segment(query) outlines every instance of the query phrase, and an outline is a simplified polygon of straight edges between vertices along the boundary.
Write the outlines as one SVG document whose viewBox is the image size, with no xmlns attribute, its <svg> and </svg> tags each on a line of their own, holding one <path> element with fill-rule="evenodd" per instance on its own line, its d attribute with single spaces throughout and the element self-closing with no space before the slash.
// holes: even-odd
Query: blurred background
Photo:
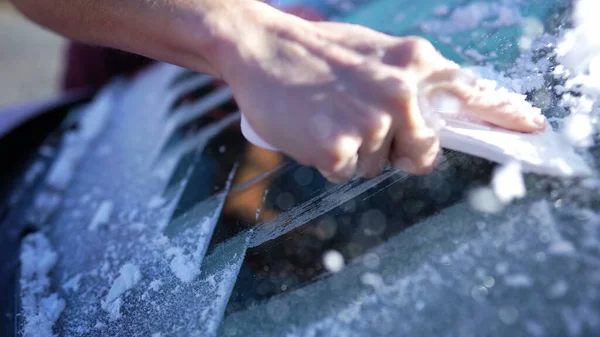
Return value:
<svg viewBox="0 0 600 337">
<path fill-rule="evenodd" d="M 6 0 L 0 0 L 0 111 L 5 107 L 15 104 L 24 103 L 34 100 L 48 97 L 57 92 L 62 68 L 63 49 L 67 41 L 55 34 L 41 28 L 24 17 Z"/>
</svg>

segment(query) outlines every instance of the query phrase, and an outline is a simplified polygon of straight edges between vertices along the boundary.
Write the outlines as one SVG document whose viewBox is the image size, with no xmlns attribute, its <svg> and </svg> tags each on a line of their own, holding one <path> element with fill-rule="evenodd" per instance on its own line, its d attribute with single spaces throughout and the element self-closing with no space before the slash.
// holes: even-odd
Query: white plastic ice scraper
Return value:
<svg viewBox="0 0 600 337">
<path fill-rule="evenodd" d="M 575 151 L 562 135 L 552 130 L 549 124 L 544 132 L 534 133 L 525 133 L 515 132 L 460 117 L 455 111 L 457 106 L 449 97 L 434 104 L 420 99 L 421 112 L 428 116 L 428 120 L 435 116 L 434 126 L 439 132 L 440 142 L 442 147 L 480 157 L 497 163 L 504 164 L 515 161 L 520 163 L 522 171 L 559 176 L 586 176 L 592 173 L 591 169 Z M 242 113 L 241 126 L 242 132 L 248 141 L 259 147 L 274 151 L 278 150 L 261 138 L 252 128 Z M 534 113 L 541 113 L 539 109 L 533 107 L 524 100 L 524 96 L 508 92 L 504 89 L 500 89 L 498 94 L 509 95 L 513 99 L 520 100 L 519 107 Z"/>
</svg>

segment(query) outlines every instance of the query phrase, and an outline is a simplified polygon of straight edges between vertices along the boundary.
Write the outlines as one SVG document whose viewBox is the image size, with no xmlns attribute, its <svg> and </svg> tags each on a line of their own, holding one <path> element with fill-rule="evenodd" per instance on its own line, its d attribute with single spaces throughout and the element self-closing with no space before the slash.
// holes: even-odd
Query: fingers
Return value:
<svg viewBox="0 0 600 337">
<path fill-rule="evenodd" d="M 336 127 L 344 134 L 349 135 L 355 142 L 344 146 L 338 145 L 336 149 L 328 151 L 330 156 L 332 152 L 338 153 L 339 159 L 334 162 L 330 161 L 326 164 L 318 167 L 322 174 L 329 180 L 335 183 L 341 183 L 350 179 L 356 174 L 362 177 L 374 177 L 382 170 L 387 161 L 391 140 L 390 131 L 392 120 L 391 114 L 380 110 L 376 107 L 365 103 L 351 96 L 341 96 L 342 101 L 332 108 L 337 112 L 333 118 Z M 337 141 L 327 140 L 324 145 L 335 143 Z"/>
<path fill-rule="evenodd" d="M 521 132 L 534 132 L 543 130 L 546 126 L 546 121 L 538 108 L 533 108 L 523 99 L 521 95 L 508 93 L 507 91 L 497 91 L 491 81 L 479 80 L 474 77 L 464 75 L 464 71 L 456 70 L 445 70 L 433 74 L 425 81 L 430 84 L 425 86 L 423 94 L 428 96 L 428 100 L 432 102 L 443 95 L 452 95 L 459 100 L 460 109 L 459 113 L 463 115 L 473 117 L 480 120 L 506 129 Z"/>
<path fill-rule="evenodd" d="M 315 150 L 313 155 L 316 157 L 317 163 L 315 167 L 330 181 L 337 184 L 345 182 L 351 179 L 355 174 L 358 162 L 358 150 L 361 144 L 361 139 L 357 136 L 349 133 L 345 133 L 340 135 L 332 137 L 330 141 L 326 141 L 320 144 L 319 148 Z"/>
<path fill-rule="evenodd" d="M 421 175 L 426 174 L 432 171 L 435 165 L 440 149 L 439 141 L 436 132 L 428 126 L 423 116 L 420 111 L 416 93 L 407 97 L 398 107 L 398 118 L 399 124 L 395 131 L 392 146 L 393 150 L 390 154 L 390 162 L 394 167 L 413 174 Z"/>
<path fill-rule="evenodd" d="M 438 138 L 432 134 L 425 136 L 414 136 L 409 139 L 405 139 L 398 137 L 394 138 L 392 157 L 390 161 L 393 167 L 412 174 L 423 175 L 430 173 L 435 167 L 440 152 L 440 148 Z"/>
<path fill-rule="evenodd" d="M 319 172 L 329 181 L 335 184 L 341 184 L 346 182 L 354 176 L 357 169 L 358 159 L 358 155 L 355 154 L 348 159 L 347 162 L 342 165 L 340 169 L 333 171 L 326 170 L 322 169 L 319 169 Z"/>
<path fill-rule="evenodd" d="M 408 69 L 418 78 L 425 79 L 430 89 L 443 91 L 458 98 L 461 106 L 460 113 L 506 129 L 521 132 L 534 132 L 543 130 L 546 126 L 546 121 L 538 109 L 532 109 L 528 103 L 519 95 L 496 90 L 492 82 L 479 79 L 471 75 L 454 63 L 443 57 L 427 40 L 416 37 L 405 38 L 388 52 L 383 62 Z"/>
<path fill-rule="evenodd" d="M 546 120 L 544 116 L 540 114 L 534 115 L 529 115 L 525 114 L 511 103 L 507 103 L 491 106 L 483 102 L 484 103 L 466 107 L 466 113 L 491 124 L 510 130 L 527 133 L 535 132 L 544 130 L 546 126 Z"/>
<path fill-rule="evenodd" d="M 324 100 L 319 106 L 329 118 L 327 123 L 318 122 L 312 127 L 319 132 L 332 130 L 326 137 L 310 139 L 310 130 L 302 130 L 297 133 L 306 136 L 307 140 L 294 141 L 289 147 L 297 150 L 311 166 L 315 166 L 327 179 L 335 183 L 342 183 L 352 178 L 354 174 L 369 178 L 377 176 L 388 162 L 395 167 L 413 174 L 426 174 L 433 169 L 440 151 L 439 139 L 429 120 L 420 112 L 419 99 L 424 92 L 428 102 L 437 96 L 450 95 L 457 99 L 456 112 L 511 130 L 523 132 L 535 132 L 543 129 L 547 123 L 540 114 L 515 96 L 498 94 L 490 81 L 479 81 L 471 76 L 463 76 L 464 72 L 455 64 L 447 60 L 428 41 L 418 38 L 404 39 L 402 43 L 392 39 L 383 38 L 379 39 L 384 48 L 366 41 L 376 41 L 377 33 L 365 32 L 360 28 L 324 23 L 318 27 L 330 28 L 323 37 L 337 41 L 339 48 L 352 50 L 346 53 L 351 60 L 339 60 L 339 53 L 321 50 L 317 40 L 311 48 L 322 52 L 314 54 L 329 60 L 335 58 L 337 63 L 330 65 L 331 77 L 327 77 L 324 87 L 331 91 L 323 93 Z M 424 79 L 427 84 L 422 92 L 416 85 Z M 382 51 L 382 56 L 377 58 L 364 57 L 377 52 Z M 351 39 L 346 31 L 351 28 L 357 30 Z M 296 124 L 292 123 L 290 129 L 303 124 L 304 120 L 298 119 Z M 320 120 L 321 114 L 313 114 L 316 120 Z M 426 107 L 425 112 L 433 110 Z M 310 107 L 302 107 L 311 111 Z"/>
<path fill-rule="evenodd" d="M 361 177 L 366 178 L 372 178 L 376 176 L 381 172 L 388 161 L 388 156 L 391 145 L 392 138 L 390 133 L 393 118 L 392 114 L 372 105 L 366 104 L 353 97 L 350 99 L 355 109 L 357 124 L 358 129 L 362 138 L 361 146 L 358 151 L 358 163 L 356 169 L 356 174 Z"/>
<path fill-rule="evenodd" d="M 345 159 L 334 160 L 330 159 L 322 161 L 328 164 L 320 166 L 319 170 L 325 178 L 334 183 L 339 184 L 343 183 L 351 179 L 355 175 L 367 178 L 371 178 L 377 176 L 381 171 L 387 162 L 388 155 L 391 144 L 391 139 L 388 126 L 380 128 L 386 131 L 378 130 L 370 135 L 363 132 L 362 135 L 361 146 L 357 147 L 358 142 L 346 145 L 342 151 L 339 145 L 337 150 L 333 150 L 340 158 L 345 157 Z M 375 135 L 380 133 L 384 135 L 381 138 Z M 332 154 L 330 151 L 328 155 L 331 159 Z"/>
<path fill-rule="evenodd" d="M 367 89 L 378 99 L 372 103 L 382 111 L 390 111 L 387 113 L 372 111 L 358 104 L 358 110 L 364 115 L 372 114 L 371 121 L 379 118 L 379 123 L 374 123 L 371 128 L 359 128 L 362 136 L 362 143 L 358 155 L 357 174 L 362 177 L 369 178 L 377 176 L 389 161 L 393 166 L 414 174 L 425 174 L 431 171 L 435 164 L 439 150 L 439 143 L 436 132 L 430 129 L 419 109 L 415 76 L 409 72 L 405 72 L 389 67 L 379 70 L 386 73 L 380 75 L 377 82 Z M 381 123 L 382 116 L 389 117 L 385 122 Z M 326 176 L 335 179 L 330 172 Z"/>
<path fill-rule="evenodd" d="M 393 136 L 392 133 L 389 133 L 379 147 L 374 151 L 368 151 L 362 147 L 359 151 L 358 161 L 356 174 L 361 177 L 366 178 L 373 178 L 379 175 L 389 162 L 388 158 L 391 148 Z"/>
<path fill-rule="evenodd" d="M 496 91 L 481 91 L 476 88 L 467 86 L 460 84 L 448 84 L 440 85 L 438 90 L 446 92 L 458 98 L 461 103 L 461 109 L 460 113 L 503 128 L 519 132 L 534 132 L 543 130 L 546 126 L 546 121 L 543 115 L 541 115 L 537 109 L 533 109 L 527 104 L 521 104 L 515 101 L 512 101 L 510 97 L 499 97 Z"/>
<path fill-rule="evenodd" d="M 396 133 L 393 141 L 392 150 L 390 157 L 390 163 L 396 168 L 412 174 L 423 175 L 431 172 L 434 168 L 440 152 L 440 146 L 438 137 L 433 130 L 427 128 L 423 128 L 418 130 L 400 130 Z"/>
<path fill-rule="evenodd" d="M 373 133 L 366 137 L 358 153 L 358 161 L 356 174 L 361 177 L 366 178 L 373 178 L 379 175 L 387 164 L 393 137 L 391 130 L 391 122 L 392 117 L 389 114 L 385 113 L 380 115 L 381 119 L 385 120 L 382 127 L 374 135 Z"/>
</svg>

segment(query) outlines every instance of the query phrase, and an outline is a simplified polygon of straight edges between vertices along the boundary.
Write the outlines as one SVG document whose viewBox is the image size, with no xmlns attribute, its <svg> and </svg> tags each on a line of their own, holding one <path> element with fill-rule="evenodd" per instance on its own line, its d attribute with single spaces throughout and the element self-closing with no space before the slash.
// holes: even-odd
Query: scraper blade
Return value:
<svg viewBox="0 0 600 337">
<path fill-rule="evenodd" d="M 515 161 L 520 163 L 523 171 L 558 176 L 585 176 L 593 173 L 589 167 L 566 140 L 549 126 L 543 132 L 530 134 L 510 131 L 500 128 L 466 121 L 447 119 L 440 131 L 440 142 L 442 147 L 486 159 L 497 163 L 504 164 Z M 242 113 L 242 132 L 249 142 L 259 147 L 274 151 L 278 150 L 261 138 L 252 128 Z"/>
<path fill-rule="evenodd" d="M 502 164 L 516 161 L 521 164 L 521 171 L 558 176 L 586 176 L 592 174 L 592 170 L 574 150 L 572 146 L 558 133 L 553 130 L 549 124 L 544 132 L 534 133 L 523 133 L 510 131 L 500 128 L 457 120 L 446 120 L 446 124 L 440 131 L 440 142 L 442 147 L 469 154 Z"/>
</svg>

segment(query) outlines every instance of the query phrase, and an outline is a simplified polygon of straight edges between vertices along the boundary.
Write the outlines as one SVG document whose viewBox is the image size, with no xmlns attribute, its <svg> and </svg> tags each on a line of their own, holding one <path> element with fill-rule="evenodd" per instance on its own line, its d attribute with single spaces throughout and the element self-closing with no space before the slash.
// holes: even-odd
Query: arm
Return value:
<svg viewBox="0 0 600 337">
<path fill-rule="evenodd" d="M 323 22 L 309 22 L 254 0 L 13 0 L 20 9 L 33 20 L 70 38 L 122 49 L 221 77 L 230 85 L 237 103 L 252 127 L 267 142 L 303 164 L 316 167 L 329 179 L 336 182 L 345 181 L 356 173 L 365 177 L 376 176 L 387 163 L 411 173 L 424 174 L 432 170 L 439 152 L 439 139 L 419 110 L 417 90 L 420 83 L 435 83 L 440 90 L 456 97 L 461 105 L 460 110 L 489 123 L 522 132 L 533 132 L 545 128 L 543 116 L 529 115 L 477 80 L 463 82 L 457 65 L 444 58 L 427 40 L 414 37 L 393 37 L 357 25 Z"/>
<path fill-rule="evenodd" d="M 219 54 L 231 47 L 237 37 L 246 35 L 250 31 L 260 29 L 261 21 L 267 19 L 269 11 L 276 11 L 261 2 L 249 0 L 54 0 L 13 0 L 14 5 L 31 20 L 71 39 L 124 50 L 198 71 L 219 76 L 219 68 L 223 59 Z"/>
</svg>

